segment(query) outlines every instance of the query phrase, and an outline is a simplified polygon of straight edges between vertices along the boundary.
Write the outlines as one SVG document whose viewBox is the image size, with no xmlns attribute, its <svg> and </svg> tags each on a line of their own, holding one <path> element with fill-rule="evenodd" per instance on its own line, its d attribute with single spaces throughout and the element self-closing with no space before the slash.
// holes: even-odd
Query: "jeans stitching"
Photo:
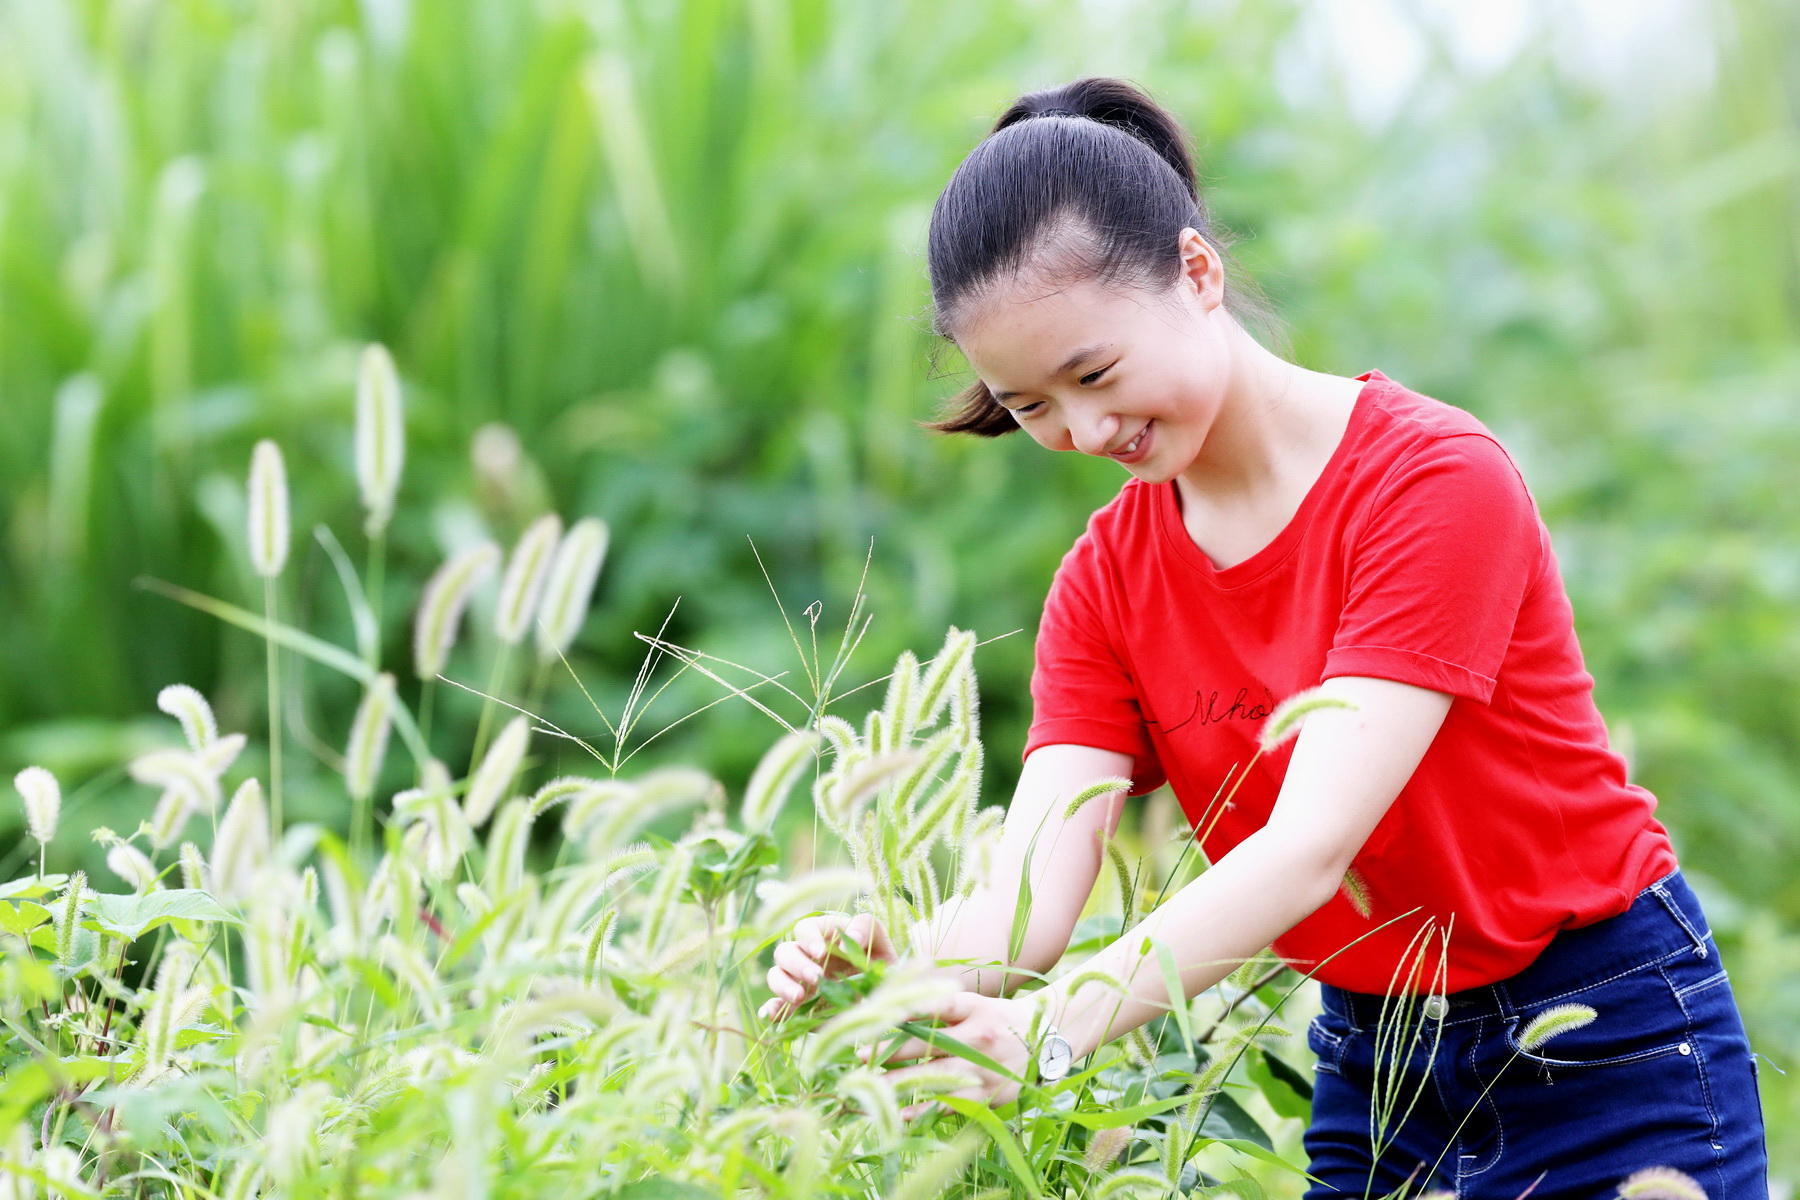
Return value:
<svg viewBox="0 0 1800 1200">
<path fill-rule="evenodd" d="M 1713 1167 L 1717 1183 L 1715 1190 L 1723 1196 L 1726 1184 L 1723 1155 L 1723 1128 L 1713 1097 L 1702 1045 L 1695 1035 L 1693 1014 L 1686 1002 L 1686 996 L 1675 988 L 1673 980 L 1659 967 L 1661 973 L 1683 1015 L 1687 1039 L 1695 1065 L 1701 1088 L 1701 1094 L 1710 1124 L 1709 1143 L 1713 1148 Z"/>
<path fill-rule="evenodd" d="M 1681 997 L 1686 997 L 1715 986 L 1722 982 L 1728 981 L 1728 974 L 1723 968 L 1717 972 L 1698 982 L 1676 990 L 1676 996 Z"/>
<path fill-rule="evenodd" d="M 1706 945 L 1706 938 L 1711 936 L 1710 931 L 1704 936 L 1697 931 L 1686 915 L 1660 880 L 1650 886 L 1649 890 L 1655 894 L 1676 921 L 1695 943 L 1693 952 L 1695 956 L 1704 959 L 1710 955 Z"/>
<path fill-rule="evenodd" d="M 1458 1163 L 1457 1172 L 1458 1195 L 1462 1194 L 1462 1184 L 1464 1180 L 1486 1172 L 1496 1166 L 1505 1150 L 1505 1138 L 1503 1122 L 1489 1081 L 1483 1080 L 1476 1062 L 1476 1052 L 1483 1039 L 1484 1030 L 1478 1027 L 1469 1044 L 1468 1057 L 1471 1076 L 1482 1086 L 1481 1103 L 1486 1105 L 1492 1114 L 1496 1138 L 1494 1153 L 1485 1165 L 1467 1171 L 1463 1170 L 1463 1160 L 1469 1156 L 1461 1154 L 1462 1139 L 1459 1134 L 1457 1141 Z M 1497 1084 L 1497 1075 L 1492 1083 Z"/>
<path fill-rule="evenodd" d="M 1615 981 L 1636 972 L 1651 968 L 1660 969 L 1661 965 L 1690 951 L 1683 948 L 1678 948 L 1660 956 L 1644 961 L 1604 978 L 1584 983 L 1579 986 L 1554 995 L 1543 997 L 1534 997 L 1530 1002 L 1530 1007 L 1548 1004 L 1592 989 Z"/>
</svg>

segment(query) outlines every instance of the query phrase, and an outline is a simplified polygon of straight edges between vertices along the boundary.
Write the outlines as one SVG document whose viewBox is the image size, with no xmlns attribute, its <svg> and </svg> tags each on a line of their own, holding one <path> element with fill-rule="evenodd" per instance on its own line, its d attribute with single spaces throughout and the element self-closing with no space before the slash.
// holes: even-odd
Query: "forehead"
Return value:
<svg viewBox="0 0 1800 1200">
<path fill-rule="evenodd" d="M 1149 310 L 1156 300 L 1146 291 L 1133 287 L 1107 287 L 1090 279 L 1066 284 L 1047 284 L 1040 279 L 1020 278 L 993 283 L 969 300 L 959 318 L 955 341 L 976 371 L 989 385 L 1023 387 L 1055 369 L 1069 354 L 1080 347 L 1124 341 L 1155 317 Z"/>
</svg>

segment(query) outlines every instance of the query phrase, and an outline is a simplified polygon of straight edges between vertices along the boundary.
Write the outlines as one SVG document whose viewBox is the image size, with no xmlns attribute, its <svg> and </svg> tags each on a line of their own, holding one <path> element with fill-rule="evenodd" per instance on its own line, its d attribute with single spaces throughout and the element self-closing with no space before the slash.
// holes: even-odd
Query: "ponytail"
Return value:
<svg viewBox="0 0 1800 1200">
<path fill-rule="evenodd" d="M 999 117 L 990 133 L 957 168 L 933 209 L 927 243 L 934 331 L 949 339 L 966 303 L 1005 275 L 1031 270 L 1054 280 L 1092 279 L 1104 284 L 1129 283 L 1160 289 L 1174 285 L 1180 271 L 1179 232 L 1193 227 L 1223 256 L 1222 238 L 1206 213 L 1188 140 L 1178 121 L 1140 89 L 1119 79 L 1091 77 L 1020 97 Z M 942 417 L 927 428 L 993 437 L 1016 430 L 1016 420 L 978 381 L 951 399 Z M 1247 304 L 1228 281 L 1226 306 L 1242 317 L 1267 315 L 1252 286 Z"/>
</svg>

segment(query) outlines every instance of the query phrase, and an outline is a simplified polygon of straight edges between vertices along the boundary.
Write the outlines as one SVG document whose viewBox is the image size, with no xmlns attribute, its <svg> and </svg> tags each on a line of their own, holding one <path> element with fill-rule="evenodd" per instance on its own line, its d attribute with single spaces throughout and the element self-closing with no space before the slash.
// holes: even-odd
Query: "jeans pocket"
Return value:
<svg viewBox="0 0 1800 1200">
<path fill-rule="evenodd" d="M 1651 964 L 1582 991 L 1525 1006 L 1504 1028 L 1505 1041 L 1512 1052 L 1522 1059 L 1546 1068 L 1596 1068 L 1639 1062 L 1668 1055 L 1692 1055 L 1688 1014 L 1672 983 L 1658 964 Z M 1533 1022 L 1545 1013 L 1574 1004 L 1593 1010 L 1591 1021 L 1542 1037 L 1543 1027 L 1534 1028 Z"/>
</svg>

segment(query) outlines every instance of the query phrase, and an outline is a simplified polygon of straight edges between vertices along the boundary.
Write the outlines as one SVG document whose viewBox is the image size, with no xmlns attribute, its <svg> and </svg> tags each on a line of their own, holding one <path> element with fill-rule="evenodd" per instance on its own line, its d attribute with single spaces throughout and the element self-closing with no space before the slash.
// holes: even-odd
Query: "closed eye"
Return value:
<svg viewBox="0 0 1800 1200">
<path fill-rule="evenodd" d="M 1098 381 L 1114 364 L 1110 364 L 1106 367 L 1099 368 L 1080 377 L 1078 381 L 1081 385 L 1086 386 Z M 1043 407 L 1043 402 L 1032 402 L 1032 403 L 1010 408 L 1011 412 L 1020 417 L 1026 416 Z"/>
</svg>

